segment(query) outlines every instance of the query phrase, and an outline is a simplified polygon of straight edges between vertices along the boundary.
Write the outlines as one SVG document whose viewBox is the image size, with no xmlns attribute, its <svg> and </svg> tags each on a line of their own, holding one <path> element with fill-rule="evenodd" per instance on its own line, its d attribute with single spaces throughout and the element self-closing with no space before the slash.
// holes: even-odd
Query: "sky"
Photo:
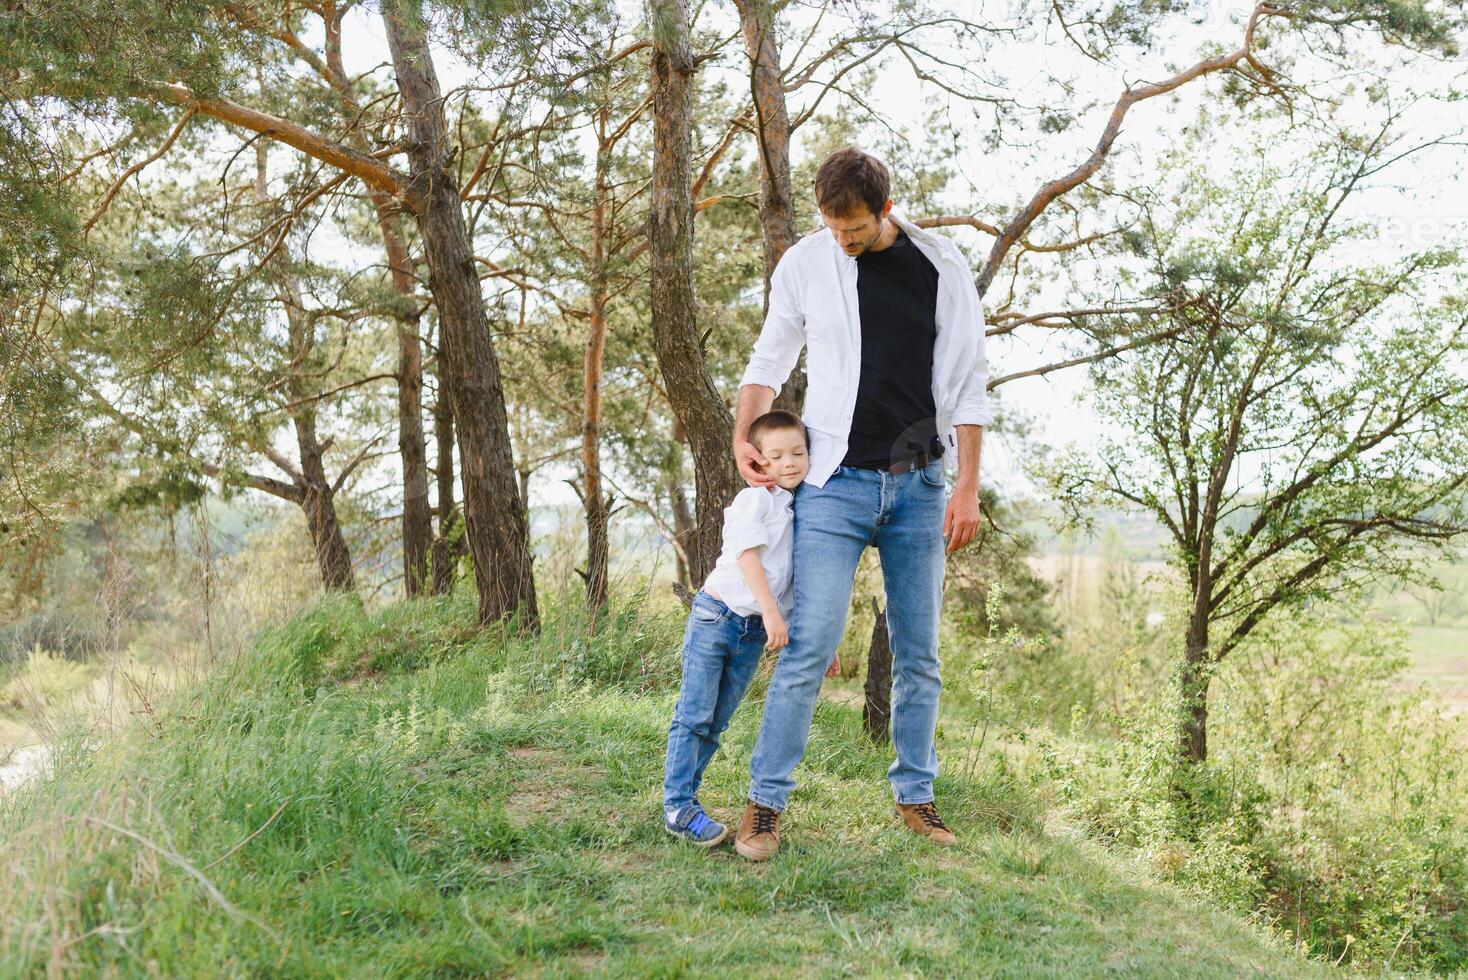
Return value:
<svg viewBox="0 0 1468 980">
<path fill-rule="evenodd" d="M 954 42 L 935 42 L 934 54 L 980 73 L 1025 101 L 1079 113 L 1075 126 L 1037 148 L 986 149 L 986 123 L 951 98 L 948 119 L 962 134 L 964 148 L 956 159 L 961 176 L 949 198 L 954 208 L 966 211 L 982 203 L 992 208 L 980 216 L 999 223 L 1044 182 L 1068 171 L 1088 155 L 1123 85 L 1158 80 L 1196 61 L 1208 42 L 1236 48 L 1250 4 L 1216 0 L 1193 5 L 1188 16 L 1169 20 L 1161 55 L 1101 67 L 1082 56 L 1064 36 L 1038 36 L 1026 43 L 995 44 L 981 65 Z M 1468 195 L 1461 184 L 1463 149 L 1455 148 L 1428 153 L 1399 167 L 1394 178 L 1361 198 L 1358 207 L 1381 218 L 1381 235 L 1363 244 L 1361 258 L 1388 257 L 1405 249 L 1464 240 L 1468 219 Z M 1029 418 L 1039 438 L 1050 445 L 1092 445 L 1106 433 L 1106 424 L 1091 407 L 1084 367 L 1005 385 L 1001 395 L 1004 406 Z M 1134 179 L 1138 162 L 1154 159 L 1174 144 L 1182 127 L 1195 121 L 1212 81 L 1204 81 L 1132 107 L 1110 161 L 1093 180 Z M 915 141 L 927 138 L 918 107 L 945 96 L 897 60 L 880 70 L 868 101 L 882 121 L 864 120 L 874 139 L 884 125 Z M 344 27 L 349 72 L 360 72 L 388 62 L 387 46 L 377 15 L 358 7 Z M 1034 338 L 989 342 L 991 377 L 1059 359 L 1052 332 Z M 1015 448 L 1000 431 L 990 431 L 985 440 L 983 477 L 1007 493 L 1033 493 Z M 1468 129 L 1468 109 L 1461 104 L 1423 106 L 1407 115 L 1408 130 L 1431 135 Z M 1237 165 L 1251 133 L 1221 130 L 1211 141 L 1210 171 L 1223 181 Z M 950 10 L 988 24 L 1012 24 L 1023 1 L 951 3 Z M 532 483 L 532 504 L 576 504 L 575 496 L 562 480 L 573 473 L 568 465 L 564 472 L 542 473 Z M 1046 283 L 1025 309 L 1055 309 L 1069 306 L 1069 284 L 1059 279 Z M 700 8 L 698 26 L 729 33 L 737 29 L 730 4 L 706 4 Z M 710 63 L 704 70 L 724 74 L 736 91 L 744 86 L 742 47 L 736 42 L 724 63 Z M 440 78 L 446 92 L 470 79 L 464 66 L 443 50 L 436 53 Z M 1443 83 L 1462 78 L 1464 63 L 1445 62 L 1415 71 L 1421 81 Z M 807 30 L 816 15 L 812 6 L 794 2 L 781 13 L 793 34 Z M 978 265 L 991 240 L 964 228 L 954 234 Z M 1321 76 L 1314 82 L 1343 93 L 1360 79 Z M 1047 78 L 1068 77 L 1071 95 L 1062 98 Z M 894 173 L 894 198 L 902 205 L 902 173 Z M 793 93 L 792 114 L 806 95 Z M 787 42 L 784 55 L 793 60 L 795 46 Z M 836 8 L 849 14 L 856 5 L 842 4 Z M 844 23 L 828 17 L 823 26 Z"/>
</svg>

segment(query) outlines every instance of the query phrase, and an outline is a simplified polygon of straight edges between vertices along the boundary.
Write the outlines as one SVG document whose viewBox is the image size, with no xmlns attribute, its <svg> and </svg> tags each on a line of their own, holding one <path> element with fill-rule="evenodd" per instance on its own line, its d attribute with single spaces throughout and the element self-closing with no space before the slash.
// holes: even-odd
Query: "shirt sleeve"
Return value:
<svg viewBox="0 0 1468 980">
<path fill-rule="evenodd" d="M 766 547 L 770 542 L 765 517 L 770 503 L 768 491 L 755 487 L 747 487 L 741 490 L 724 512 L 723 546 L 736 557 L 748 549 Z"/>
<path fill-rule="evenodd" d="M 973 282 L 969 279 L 965 288 L 969 291 L 972 310 L 972 328 L 976 334 L 974 362 L 960 388 L 952 420 L 954 425 L 975 425 L 986 426 L 992 423 L 993 417 L 988 401 L 987 388 L 989 373 L 985 350 L 986 328 L 980 297 Z M 952 249 L 962 255 L 954 243 Z"/>
<path fill-rule="evenodd" d="M 804 316 L 800 309 L 793 267 L 796 259 L 791 248 L 781 258 L 772 274 L 768 311 L 761 333 L 755 344 L 750 360 L 740 382 L 741 386 L 754 384 L 770 387 L 778 394 L 794 368 L 806 341 Z"/>
</svg>

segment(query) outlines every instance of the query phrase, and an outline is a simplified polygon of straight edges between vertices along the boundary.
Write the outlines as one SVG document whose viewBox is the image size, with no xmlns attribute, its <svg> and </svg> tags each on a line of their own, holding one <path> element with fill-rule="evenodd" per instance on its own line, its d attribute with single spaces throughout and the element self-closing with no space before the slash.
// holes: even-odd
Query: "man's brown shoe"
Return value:
<svg viewBox="0 0 1468 980">
<path fill-rule="evenodd" d="M 957 845 L 956 837 L 939 816 L 933 801 L 919 804 L 896 804 L 896 814 L 904 820 L 910 830 L 934 844 L 945 846 Z"/>
<path fill-rule="evenodd" d="M 750 801 L 741 817 L 734 840 L 734 847 L 741 856 L 753 861 L 764 861 L 774 856 L 779 847 L 779 812 Z"/>
</svg>

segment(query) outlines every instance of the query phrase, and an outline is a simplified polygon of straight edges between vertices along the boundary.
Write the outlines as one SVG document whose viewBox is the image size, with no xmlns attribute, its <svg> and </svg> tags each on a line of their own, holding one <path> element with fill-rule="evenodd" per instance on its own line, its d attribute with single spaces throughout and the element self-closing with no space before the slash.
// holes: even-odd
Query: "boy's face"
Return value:
<svg viewBox="0 0 1468 980">
<path fill-rule="evenodd" d="M 803 480 L 809 470 L 809 461 L 804 435 L 799 429 L 783 428 L 763 433 L 759 440 L 758 448 L 767 461 L 765 472 L 774 478 L 777 485 L 792 492 Z"/>
</svg>

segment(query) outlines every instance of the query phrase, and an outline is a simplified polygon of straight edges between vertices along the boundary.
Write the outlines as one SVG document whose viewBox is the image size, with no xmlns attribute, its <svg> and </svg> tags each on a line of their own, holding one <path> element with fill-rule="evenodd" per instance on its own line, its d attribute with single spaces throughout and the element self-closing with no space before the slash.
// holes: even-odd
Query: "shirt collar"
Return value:
<svg viewBox="0 0 1468 980">
<path fill-rule="evenodd" d="M 895 224 L 915 243 L 920 243 L 932 249 L 939 249 L 940 245 L 935 235 L 914 223 L 902 210 L 894 206 L 887 216 Z M 849 255 L 838 245 L 834 236 L 826 229 L 818 229 L 811 234 L 822 235 L 831 250 L 854 262 L 856 258 Z"/>
</svg>

